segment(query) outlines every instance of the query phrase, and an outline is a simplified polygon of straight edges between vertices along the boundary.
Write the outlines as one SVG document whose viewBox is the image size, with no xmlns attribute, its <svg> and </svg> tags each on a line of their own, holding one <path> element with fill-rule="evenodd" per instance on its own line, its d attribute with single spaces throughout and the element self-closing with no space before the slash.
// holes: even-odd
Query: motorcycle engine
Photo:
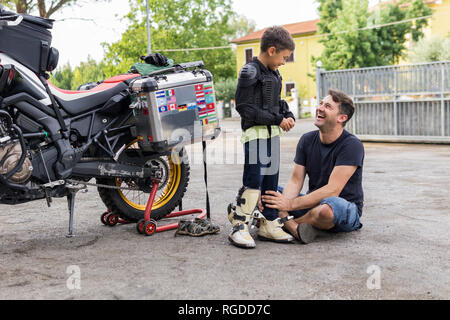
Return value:
<svg viewBox="0 0 450 320">
<path fill-rule="evenodd" d="M 19 162 L 23 152 L 20 143 L 11 139 L 9 135 L 5 135 L 6 131 L 3 126 L 3 123 L 0 122 L 0 174 L 5 175 L 12 171 L 16 167 Z M 30 177 L 31 177 L 33 168 L 30 160 L 27 156 L 21 168 L 8 180 L 12 183 L 22 184 L 27 182 Z"/>
</svg>

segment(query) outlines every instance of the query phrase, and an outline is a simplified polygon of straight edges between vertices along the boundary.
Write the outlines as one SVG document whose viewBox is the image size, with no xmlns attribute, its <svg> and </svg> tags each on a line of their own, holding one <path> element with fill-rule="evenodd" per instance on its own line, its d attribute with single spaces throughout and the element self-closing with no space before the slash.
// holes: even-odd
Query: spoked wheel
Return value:
<svg viewBox="0 0 450 320">
<path fill-rule="evenodd" d="M 160 168 L 162 172 L 162 177 L 152 208 L 151 219 L 158 220 L 171 213 L 180 203 L 188 186 L 190 169 L 187 161 L 181 161 L 179 155 L 162 156 L 148 160 L 151 164 Z M 133 222 L 143 219 L 147 202 L 152 188 L 152 183 L 150 179 L 97 179 L 99 184 L 106 184 L 117 187 L 122 187 L 131 188 L 137 190 L 126 190 L 103 188 L 98 187 L 98 191 L 102 200 L 110 211 L 116 213 L 122 218 L 128 221 Z M 126 148 L 138 148 L 137 142 L 133 141 Z M 184 154 L 184 148 L 181 153 Z"/>
</svg>

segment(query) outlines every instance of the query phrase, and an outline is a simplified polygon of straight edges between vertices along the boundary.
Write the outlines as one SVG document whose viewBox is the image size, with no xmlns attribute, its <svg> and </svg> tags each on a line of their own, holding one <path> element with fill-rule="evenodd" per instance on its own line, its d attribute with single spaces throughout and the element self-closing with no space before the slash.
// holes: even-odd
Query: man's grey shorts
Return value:
<svg viewBox="0 0 450 320">
<path fill-rule="evenodd" d="M 339 197 L 331 197 L 325 199 L 320 202 L 320 205 L 326 204 L 330 206 L 333 212 L 334 218 L 334 227 L 326 231 L 335 232 L 351 232 L 359 229 L 363 226 L 360 221 L 360 216 L 356 204 Z M 296 218 L 303 216 L 313 208 L 298 210 L 296 210 L 288 213 Z M 278 192 L 282 193 L 284 188 L 279 186 L 278 188 Z M 299 196 L 304 196 L 304 194 L 299 194 Z"/>
</svg>

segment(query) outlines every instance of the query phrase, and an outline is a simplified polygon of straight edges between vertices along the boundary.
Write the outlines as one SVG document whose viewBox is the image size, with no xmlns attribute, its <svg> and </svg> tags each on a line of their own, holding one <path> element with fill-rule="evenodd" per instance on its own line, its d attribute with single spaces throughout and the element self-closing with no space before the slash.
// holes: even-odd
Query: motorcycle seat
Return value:
<svg viewBox="0 0 450 320">
<path fill-rule="evenodd" d="M 89 90 L 76 91 L 59 89 L 49 82 L 50 90 L 63 110 L 67 112 L 69 115 L 76 116 L 92 110 L 103 105 L 105 103 L 112 97 L 128 88 L 128 81 L 141 75 L 137 74 L 126 74 L 107 79 L 95 87 Z"/>
</svg>

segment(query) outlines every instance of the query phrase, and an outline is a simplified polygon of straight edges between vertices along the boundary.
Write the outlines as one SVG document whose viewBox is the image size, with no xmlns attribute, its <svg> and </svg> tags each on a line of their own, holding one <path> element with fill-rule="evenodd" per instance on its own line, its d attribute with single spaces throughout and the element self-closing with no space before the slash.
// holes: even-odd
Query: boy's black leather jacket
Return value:
<svg viewBox="0 0 450 320">
<path fill-rule="evenodd" d="M 280 73 L 268 69 L 255 57 L 252 61 L 244 66 L 240 72 L 235 98 L 236 102 L 236 109 L 241 117 L 241 125 L 243 132 L 252 126 L 261 125 L 280 125 L 283 119 L 291 117 L 295 120 L 294 115 L 289 111 L 289 107 L 286 101 L 280 99 L 282 87 L 282 79 Z"/>
</svg>

